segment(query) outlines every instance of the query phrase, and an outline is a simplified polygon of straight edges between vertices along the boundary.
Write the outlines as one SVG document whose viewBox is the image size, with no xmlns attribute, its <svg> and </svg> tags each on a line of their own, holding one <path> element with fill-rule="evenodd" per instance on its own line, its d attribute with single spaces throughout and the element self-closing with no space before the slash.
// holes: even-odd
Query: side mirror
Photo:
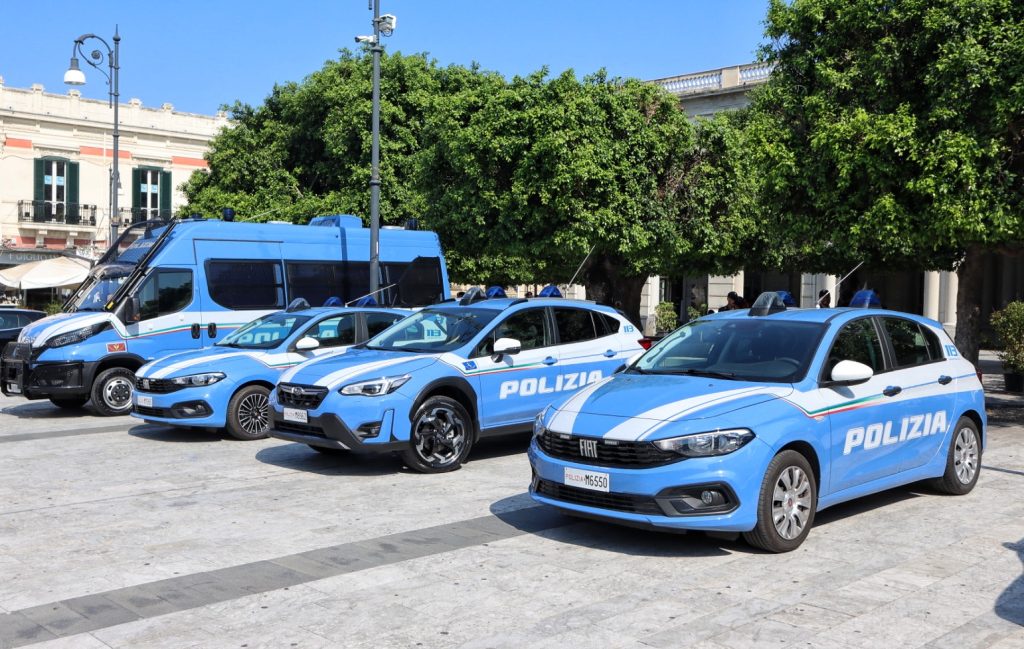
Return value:
<svg viewBox="0 0 1024 649">
<path fill-rule="evenodd" d="M 510 355 L 518 354 L 521 350 L 521 342 L 518 340 L 510 338 L 499 338 L 494 344 L 492 353 L 497 356 Z"/>
<path fill-rule="evenodd" d="M 317 339 L 308 336 L 304 336 L 295 343 L 295 349 L 298 351 L 306 351 L 315 349 L 321 346 Z"/>
<path fill-rule="evenodd" d="M 140 298 L 137 296 L 130 296 L 125 303 L 125 323 L 128 324 L 138 322 L 141 320 L 141 307 Z"/>
<path fill-rule="evenodd" d="M 832 369 L 830 385 L 854 385 L 866 382 L 873 376 L 873 372 L 872 368 L 862 363 L 850 360 L 842 360 Z"/>
</svg>

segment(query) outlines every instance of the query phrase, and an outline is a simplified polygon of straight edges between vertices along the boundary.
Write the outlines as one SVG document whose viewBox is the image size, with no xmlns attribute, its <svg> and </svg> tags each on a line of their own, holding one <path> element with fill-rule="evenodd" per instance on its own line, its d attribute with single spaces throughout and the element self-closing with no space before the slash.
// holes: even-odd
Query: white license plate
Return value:
<svg viewBox="0 0 1024 649">
<path fill-rule="evenodd" d="M 308 415 L 307 411 L 300 409 L 288 408 L 284 408 L 284 420 L 289 422 L 306 423 L 308 422 Z"/>
<path fill-rule="evenodd" d="M 8 383 L 8 391 L 13 394 L 20 394 L 21 392 L 20 388 L 17 384 L 13 383 Z"/>
<path fill-rule="evenodd" d="M 153 397 L 139 395 L 137 398 L 137 405 L 141 407 L 153 407 Z"/>
<path fill-rule="evenodd" d="M 609 492 L 609 487 L 610 479 L 608 473 L 589 471 L 566 467 L 564 469 L 564 485 L 596 491 Z"/>
</svg>

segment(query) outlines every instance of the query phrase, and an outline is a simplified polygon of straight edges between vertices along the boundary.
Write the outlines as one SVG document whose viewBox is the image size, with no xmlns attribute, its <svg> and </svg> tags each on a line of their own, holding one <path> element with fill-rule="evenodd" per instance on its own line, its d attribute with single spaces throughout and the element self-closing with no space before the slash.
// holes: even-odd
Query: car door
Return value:
<svg viewBox="0 0 1024 649">
<path fill-rule="evenodd" d="M 866 382 L 850 386 L 827 386 L 819 388 L 821 401 L 827 409 L 830 426 L 830 457 L 829 493 L 841 491 L 896 473 L 900 462 L 898 445 L 892 443 L 893 435 L 899 436 L 898 419 L 901 407 L 893 398 L 900 393 L 895 388 L 903 379 L 899 372 L 889 371 L 879 326 L 873 317 L 863 317 L 845 324 L 836 334 L 824 366 L 822 380 L 828 381 L 832 368 L 842 360 L 851 360 L 870 366 L 875 374 Z"/>
<path fill-rule="evenodd" d="M 555 389 L 555 381 L 558 371 L 558 359 L 551 324 L 545 307 L 524 308 L 508 315 L 496 322 L 471 355 L 470 363 L 475 367 L 471 372 L 479 378 L 479 407 L 482 430 L 529 423 L 547 403 Z M 519 353 L 496 356 L 492 354 L 494 342 L 501 338 L 517 339 L 521 345 Z"/>
<path fill-rule="evenodd" d="M 907 470 L 921 466 L 933 458 L 942 447 L 953 418 L 958 413 L 955 374 L 942 351 L 942 346 L 936 334 L 912 319 L 884 316 L 881 320 L 895 368 L 892 383 L 901 390 L 895 399 L 901 407 L 898 419 L 893 428 L 899 428 L 898 446 L 901 459 L 900 470 Z"/>
<path fill-rule="evenodd" d="M 124 323 L 128 336 L 127 351 L 149 360 L 178 352 L 202 348 L 201 332 L 194 318 L 199 310 L 199 299 L 194 288 L 194 274 L 191 268 L 160 267 L 151 271 L 134 295 L 138 300 L 138 310 L 135 321 Z"/>
<path fill-rule="evenodd" d="M 570 392 L 611 374 L 622 364 L 624 359 L 620 358 L 621 339 L 610 331 L 610 326 L 596 313 L 588 309 L 572 307 L 554 307 L 552 311 L 557 333 L 559 366 L 562 377 L 560 384 L 563 390 Z"/>
<path fill-rule="evenodd" d="M 306 360 L 317 357 L 338 353 L 340 349 L 356 344 L 358 340 L 358 321 L 356 313 L 347 313 L 321 320 L 309 327 L 303 335 L 316 339 L 319 343 L 318 348 L 298 352 Z"/>
</svg>

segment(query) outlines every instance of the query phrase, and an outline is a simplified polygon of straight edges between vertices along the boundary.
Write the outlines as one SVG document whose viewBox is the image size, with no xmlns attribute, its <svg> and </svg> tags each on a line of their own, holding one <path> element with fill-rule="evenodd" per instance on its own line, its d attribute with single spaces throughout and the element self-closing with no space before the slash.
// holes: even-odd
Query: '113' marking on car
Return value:
<svg viewBox="0 0 1024 649">
<path fill-rule="evenodd" d="M 599 381 L 603 378 L 601 371 L 596 370 L 588 372 L 577 372 L 558 375 L 553 385 L 548 385 L 548 377 L 530 378 L 502 382 L 500 386 L 500 399 L 505 399 L 513 395 L 524 397 L 532 396 L 536 394 L 545 394 L 563 391 L 575 390 L 585 385 Z"/>
<path fill-rule="evenodd" d="M 867 451 L 883 446 L 888 446 L 913 439 L 947 431 L 947 418 L 945 410 L 939 412 L 914 415 L 902 418 L 901 427 L 898 436 L 893 434 L 893 422 L 874 423 L 864 427 L 856 427 L 847 431 L 843 454 L 848 455 L 853 449 L 860 447 Z"/>
</svg>

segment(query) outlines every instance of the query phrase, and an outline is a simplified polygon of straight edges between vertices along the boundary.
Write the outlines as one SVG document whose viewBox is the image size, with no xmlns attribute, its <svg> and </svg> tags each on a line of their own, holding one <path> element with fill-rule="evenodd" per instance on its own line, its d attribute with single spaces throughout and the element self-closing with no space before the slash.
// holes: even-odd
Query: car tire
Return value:
<svg viewBox="0 0 1024 649">
<path fill-rule="evenodd" d="M 308 444 L 311 449 L 321 454 L 328 455 L 344 455 L 349 453 L 349 451 L 345 449 L 336 448 L 330 447 L 325 447 Z"/>
<path fill-rule="evenodd" d="M 932 486 L 938 490 L 951 495 L 964 495 L 973 490 L 980 474 L 982 455 L 981 438 L 976 423 L 968 417 L 961 417 L 957 422 L 948 448 L 945 472 L 942 477 L 931 482 Z"/>
<path fill-rule="evenodd" d="M 228 403 L 226 417 L 226 428 L 229 435 L 239 440 L 248 441 L 266 438 L 268 435 L 270 422 L 269 389 L 260 385 L 249 385 L 238 390 L 231 398 Z"/>
<path fill-rule="evenodd" d="M 115 367 L 100 372 L 95 378 L 91 391 L 91 400 L 94 408 L 101 416 L 116 416 L 128 414 L 132 408 L 132 396 L 134 391 L 135 375 L 130 369 Z"/>
<path fill-rule="evenodd" d="M 807 536 L 812 525 L 817 504 L 817 487 L 814 474 L 809 462 L 802 454 L 792 450 L 785 450 L 776 455 L 769 464 L 759 494 L 757 509 L 757 523 L 754 529 L 743 534 L 745 540 L 751 545 L 769 552 L 780 553 L 792 551 L 801 545 Z"/>
<path fill-rule="evenodd" d="M 85 405 L 88 400 L 88 397 L 72 397 L 60 398 L 52 397 L 48 400 L 54 405 L 63 409 L 78 409 Z"/>
<path fill-rule="evenodd" d="M 423 473 L 441 473 L 456 470 L 462 465 L 471 450 L 475 430 L 472 418 L 463 406 L 456 400 L 442 396 L 434 396 L 425 400 L 413 416 L 409 445 L 402 453 L 403 462 L 411 469 Z"/>
</svg>

